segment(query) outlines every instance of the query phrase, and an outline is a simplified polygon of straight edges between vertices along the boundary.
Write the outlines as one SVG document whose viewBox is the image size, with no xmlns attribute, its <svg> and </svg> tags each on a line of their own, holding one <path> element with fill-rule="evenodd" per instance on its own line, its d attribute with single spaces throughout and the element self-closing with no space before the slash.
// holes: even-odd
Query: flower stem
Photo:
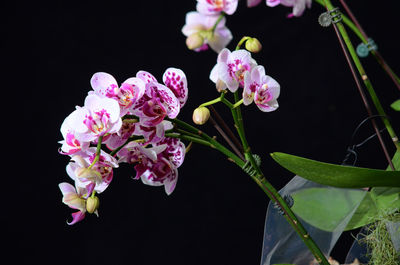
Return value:
<svg viewBox="0 0 400 265">
<path fill-rule="evenodd" d="M 219 97 L 215 99 L 204 103 L 198 106 L 200 107 L 204 107 L 215 104 L 216 103 L 221 102 L 221 97 Z"/>
<path fill-rule="evenodd" d="M 233 108 L 235 108 L 239 106 L 243 103 L 243 98 L 237 102 L 233 105 Z"/>
<path fill-rule="evenodd" d="M 326 258 L 315 242 L 310 236 L 304 227 L 299 221 L 293 212 L 282 197 L 272 185 L 265 177 L 260 168 L 257 164 L 251 151 L 245 135 L 242 116 L 241 111 L 240 104 L 238 104 L 238 107 L 231 109 L 232 115 L 240 138 L 242 142 L 246 160 L 250 162 L 251 166 L 255 171 L 249 175 L 266 194 L 267 196 L 281 208 L 284 214 L 284 217 L 293 228 L 300 237 L 319 263 L 325 265 L 329 265 L 329 264 Z M 240 101 L 239 96 L 237 90 L 234 94 L 235 102 L 234 106 Z"/>
<path fill-rule="evenodd" d="M 299 221 L 285 201 L 276 190 L 266 179 L 255 161 L 253 156 L 250 152 L 249 148 L 246 149 L 246 159 L 250 161 L 251 165 L 255 170 L 256 174 L 249 174 L 250 176 L 272 201 L 277 203 L 284 213 L 284 217 L 299 235 L 306 245 L 316 258 L 319 263 L 325 265 L 329 265 L 329 264 L 325 257 L 316 244 Z M 199 135 L 199 137 L 194 137 L 189 135 L 169 133 L 165 135 L 168 137 L 173 137 L 194 142 L 217 149 L 235 163 L 242 169 L 246 166 L 246 163 L 232 152 L 219 143 L 214 139 L 196 128 L 178 119 L 171 120 L 175 125 L 186 130 L 191 134 Z M 243 144 L 248 147 L 246 139 L 245 138 Z M 203 139 L 199 139 L 200 136 Z"/>
<path fill-rule="evenodd" d="M 342 23 L 338 21 L 338 23 L 333 24 L 334 28 L 337 33 L 339 41 L 341 41 L 340 35 L 343 38 L 344 42 L 359 73 L 376 108 L 388 132 L 391 137 L 394 144 L 398 151 L 400 148 L 400 144 L 397 136 L 393 129 L 389 120 L 384 110 L 367 75 L 358 57 L 354 48 L 344 27 Z M 329 0 L 324 0 L 326 4 L 326 9 L 329 11 L 334 8 Z M 373 115 L 369 109 L 367 101 L 363 98 L 364 103 L 367 109 L 369 116 Z M 384 149 L 386 158 L 388 159 L 389 165 L 393 166 L 390 157 Z M 377 133 L 378 137 L 380 137 L 379 131 L 374 124 L 374 120 L 371 120 L 374 126 Z M 385 147 L 382 140 L 380 140 L 382 144 L 382 148 L 385 149 Z M 350 61 L 348 61 L 350 67 L 352 70 L 352 65 Z M 346 49 L 343 49 L 345 55 L 347 54 Z M 355 76 L 356 83 L 358 84 L 358 80 Z M 362 96 L 361 90 L 359 88 L 361 94 Z"/>
<path fill-rule="evenodd" d="M 101 147 L 103 136 L 100 136 L 98 139 L 98 141 L 96 149 L 96 155 L 93 161 L 89 167 L 87 168 L 90 169 L 96 164 L 99 159 L 101 150 Z"/>
<path fill-rule="evenodd" d="M 238 43 L 235 49 L 235 50 L 239 50 L 242 44 L 249 39 L 251 38 L 247 36 L 246 36 L 242 37 L 242 38 Z"/>
<path fill-rule="evenodd" d="M 368 37 L 347 5 L 343 0 L 340 0 L 343 6 L 351 18 L 350 20 L 347 16 L 346 16 L 342 14 L 341 16 L 343 20 L 344 23 L 354 32 L 363 43 L 367 44 L 368 42 Z M 400 79 L 394 72 L 386 62 L 379 52 L 376 50 L 372 50 L 371 53 L 384 70 L 389 76 L 400 91 Z M 324 7 L 325 7 L 325 5 L 324 0 L 313 0 L 316 2 Z"/>
<path fill-rule="evenodd" d="M 215 23 L 211 29 L 211 32 L 213 36 L 215 31 L 215 30 L 217 26 L 218 25 L 225 15 L 225 14 L 226 13 L 222 12 Z"/>
</svg>

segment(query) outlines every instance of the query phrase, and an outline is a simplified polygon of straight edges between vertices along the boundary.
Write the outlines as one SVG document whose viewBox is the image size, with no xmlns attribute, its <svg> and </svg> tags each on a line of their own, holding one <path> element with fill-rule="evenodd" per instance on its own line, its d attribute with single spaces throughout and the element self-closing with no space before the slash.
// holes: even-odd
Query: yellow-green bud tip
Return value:
<svg viewBox="0 0 400 265">
<path fill-rule="evenodd" d="M 194 33 L 187 37 L 186 42 L 187 47 L 191 50 L 197 49 L 203 45 L 204 39 L 199 33 Z"/>
<path fill-rule="evenodd" d="M 245 46 L 245 48 L 249 51 L 255 53 L 261 51 L 262 47 L 261 43 L 255 38 L 250 38 L 246 41 Z"/>
<path fill-rule="evenodd" d="M 193 122 L 196 124 L 201 125 L 205 124 L 208 120 L 210 116 L 210 111 L 205 107 L 199 107 L 195 109 L 193 113 Z"/>
<path fill-rule="evenodd" d="M 99 208 L 99 198 L 97 196 L 93 196 L 92 198 L 92 196 L 88 198 L 86 202 L 86 210 L 90 213 L 92 214 L 93 213 Z"/>
</svg>

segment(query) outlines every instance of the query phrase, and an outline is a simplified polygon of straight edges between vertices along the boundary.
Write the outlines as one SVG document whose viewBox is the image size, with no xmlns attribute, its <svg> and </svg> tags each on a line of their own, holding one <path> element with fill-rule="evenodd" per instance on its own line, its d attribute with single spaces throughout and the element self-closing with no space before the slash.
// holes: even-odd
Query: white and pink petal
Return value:
<svg viewBox="0 0 400 265">
<path fill-rule="evenodd" d="M 180 107 L 183 107 L 188 97 L 188 90 L 187 81 L 185 73 L 181 70 L 176 68 L 170 67 L 164 72 L 163 77 L 163 81 L 165 85 L 166 86 L 171 90 L 179 101 L 180 103 Z"/>
</svg>

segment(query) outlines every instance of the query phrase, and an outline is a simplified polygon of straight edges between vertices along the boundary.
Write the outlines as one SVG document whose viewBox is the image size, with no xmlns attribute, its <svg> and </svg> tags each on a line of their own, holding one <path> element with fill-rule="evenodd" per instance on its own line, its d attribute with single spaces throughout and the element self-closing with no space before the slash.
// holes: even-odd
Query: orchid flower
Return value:
<svg viewBox="0 0 400 265">
<path fill-rule="evenodd" d="M 87 198 L 89 194 L 87 192 L 84 188 L 79 188 L 78 186 L 75 190 L 75 187 L 68 183 L 64 182 L 59 184 L 59 187 L 63 195 L 62 202 L 68 206 L 73 209 L 77 209 L 78 211 L 79 212 L 72 213 L 73 220 L 71 222 L 67 222 L 67 224 L 72 225 L 84 219 L 86 210 L 86 198 Z"/>
<path fill-rule="evenodd" d="M 136 179 L 140 178 L 144 184 L 154 186 L 160 186 L 164 185 L 165 192 L 169 195 L 172 193 L 176 185 L 177 180 L 178 176 L 178 172 L 177 168 L 183 163 L 185 151 L 185 145 L 177 139 L 166 138 L 158 144 L 157 143 L 158 147 L 165 149 L 163 151 L 157 154 L 156 160 L 150 160 L 142 161 L 134 167 L 137 173 Z"/>
<path fill-rule="evenodd" d="M 208 49 L 208 46 L 216 52 L 218 53 L 224 48 L 225 48 L 232 39 L 232 35 L 229 29 L 225 25 L 226 19 L 224 18 L 221 19 L 212 32 L 214 26 L 218 20 L 219 16 L 215 15 L 206 16 L 198 12 L 193 11 L 186 14 L 186 22 L 182 29 L 182 33 L 187 37 L 198 35 L 202 41 L 198 46 L 200 47 L 193 49 L 196 51 L 200 51 Z"/>
<path fill-rule="evenodd" d="M 95 94 L 89 94 L 86 98 L 84 107 L 79 107 L 67 117 L 65 121 L 67 127 L 74 128 L 74 136 L 79 141 L 85 142 L 96 141 L 99 137 L 109 133 L 114 133 L 118 131 L 122 125 L 122 121 L 120 117 L 120 108 L 118 102 L 109 98 L 102 98 Z"/>
<path fill-rule="evenodd" d="M 264 112 L 270 112 L 275 110 L 279 107 L 277 100 L 279 96 L 280 92 L 280 86 L 274 79 L 267 75 L 265 75 L 265 70 L 263 66 L 257 66 L 250 72 L 246 72 L 244 79 L 243 102 L 244 105 L 248 105 L 252 103 L 254 98 L 255 103 L 260 110 Z"/>
<path fill-rule="evenodd" d="M 98 72 L 93 75 L 90 82 L 92 87 L 97 95 L 107 97 L 115 100 L 119 103 L 121 110 L 120 116 L 125 115 L 128 111 L 132 104 L 142 97 L 145 91 L 145 83 L 141 79 L 137 78 L 130 78 L 122 83 L 121 87 L 118 87 L 117 82 L 113 76 L 107 73 L 102 72 Z"/>
<path fill-rule="evenodd" d="M 199 13 L 206 15 L 215 15 L 220 13 L 223 12 L 229 15 L 231 15 L 236 11 L 238 3 L 238 0 L 197 0 L 197 4 L 196 8 Z"/>
<path fill-rule="evenodd" d="M 278 5 L 280 4 L 289 7 L 293 7 L 292 13 L 287 16 L 289 17 L 294 17 L 292 16 L 298 17 L 302 15 L 306 7 L 311 8 L 312 0 L 266 0 L 267 7 L 268 6 L 273 7 Z"/>
<path fill-rule="evenodd" d="M 144 71 L 139 71 L 136 76 L 141 79 L 145 82 L 146 86 L 145 95 L 135 103 L 131 109 L 131 111 L 134 115 L 138 116 L 140 120 L 140 124 L 147 126 L 155 126 L 163 121 L 166 116 L 172 119 L 176 117 L 179 113 L 181 104 L 173 92 L 166 86 L 158 83 L 157 81 L 151 74 Z"/>
<path fill-rule="evenodd" d="M 116 159 L 105 152 L 106 151 L 101 150 L 98 161 L 93 164 L 93 162 L 96 156 L 96 147 L 92 147 L 87 150 L 87 152 L 81 155 L 76 155 L 71 158 L 72 162 L 69 163 L 66 168 L 67 173 L 75 182 L 78 187 L 87 189 L 90 194 L 93 190 L 99 193 L 103 192 L 109 185 L 112 180 L 113 176 L 113 168 L 118 168 L 118 163 Z"/>
<path fill-rule="evenodd" d="M 75 135 L 75 131 L 73 127 L 69 124 L 67 119 L 65 119 L 61 126 L 60 130 L 63 136 L 64 140 L 58 142 L 62 144 L 62 146 L 60 149 L 60 153 L 63 154 L 68 155 L 72 155 L 85 150 L 89 147 L 89 142 L 83 142 L 76 139 Z"/>
<path fill-rule="evenodd" d="M 217 59 L 217 63 L 212 70 L 210 74 L 210 78 L 216 85 L 218 90 L 225 90 L 227 87 L 231 92 L 235 92 L 239 87 L 239 86 L 244 87 L 244 77 L 246 72 L 250 72 L 257 64 L 254 59 L 251 58 L 251 54 L 245 50 L 239 50 L 232 52 L 225 48 L 219 54 Z"/>
</svg>

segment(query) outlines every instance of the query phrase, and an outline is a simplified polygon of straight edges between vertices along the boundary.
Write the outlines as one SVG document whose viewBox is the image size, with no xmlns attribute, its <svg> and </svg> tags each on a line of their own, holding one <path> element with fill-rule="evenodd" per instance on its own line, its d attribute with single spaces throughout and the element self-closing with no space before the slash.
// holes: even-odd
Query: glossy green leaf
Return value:
<svg viewBox="0 0 400 265">
<path fill-rule="evenodd" d="M 294 204 L 292 208 L 295 214 L 308 223 L 324 231 L 333 231 L 342 225 L 346 225 L 347 216 L 351 216 L 354 211 L 363 199 L 366 192 L 362 190 L 348 189 L 340 189 L 325 187 L 316 187 L 298 191 L 290 195 L 294 198 Z"/>
<path fill-rule="evenodd" d="M 276 152 L 271 154 L 272 158 L 283 167 L 300 176 L 309 180 L 322 184 L 336 187 L 349 188 L 378 187 L 400 187 L 400 171 L 390 171 L 339 165 L 326 163 L 308 159 L 283 153 Z"/>
<path fill-rule="evenodd" d="M 390 105 L 392 109 L 397 110 L 395 111 L 400 111 L 400 99 L 398 100 L 397 100 Z"/>
</svg>

